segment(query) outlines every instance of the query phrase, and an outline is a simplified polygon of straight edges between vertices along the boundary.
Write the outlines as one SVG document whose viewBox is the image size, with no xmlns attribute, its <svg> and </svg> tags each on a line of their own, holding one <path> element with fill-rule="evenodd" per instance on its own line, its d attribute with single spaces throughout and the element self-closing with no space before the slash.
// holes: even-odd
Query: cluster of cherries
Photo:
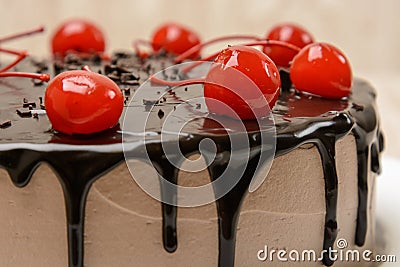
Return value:
<svg viewBox="0 0 400 267">
<path fill-rule="evenodd" d="M 228 88 L 222 85 L 228 80 L 239 82 L 240 80 L 235 73 L 229 70 L 232 68 L 240 72 L 252 81 L 258 88 L 264 96 L 265 100 L 264 107 L 268 104 L 270 108 L 274 106 L 280 92 L 280 80 L 278 68 L 289 68 L 291 81 L 297 90 L 322 97 L 338 99 L 346 97 L 350 94 L 352 82 L 352 72 L 349 62 L 344 54 L 336 47 L 327 43 L 315 42 L 311 34 L 303 28 L 295 24 L 286 23 L 274 26 L 265 38 L 247 35 L 235 35 L 220 37 L 201 44 L 197 35 L 188 29 L 176 24 L 166 24 L 157 30 L 151 43 L 154 48 L 154 52 L 158 52 L 161 45 L 165 52 L 177 55 L 174 62 L 179 63 L 186 59 L 198 59 L 202 61 L 214 61 L 205 79 L 190 80 L 179 82 L 166 81 L 151 77 L 152 82 L 172 86 L 187 85 L 191 83 L 204 83 L 204 93 L 209 111 L 214 113 L 235 117 L 239 116 L 242 120 L 258 118 L 258 114 L 266 114 L 257 112 L 260 106 L 258 92 L 252 93 L 239 92 L 248 88 L 235 86 Z M 205 46 L 217 42 L 233 39 L 249 39 L 253 42 L 229 47 L 206 58 L 199 59 L 200 50 Z M 182 69 L 186 72 L 201 63 L 193 63 L 193 65 Z M 263 53 L 256 49 L 251 46 L 263 46 Z M 185 47 L 186 51 L 182 53 L 181 47 Z M 175 44 L 164 46 L 160 44 Z M 232 109 L 236 115 L 232 116 Z"/>
<path fill-rule="evenodd" d="M 156 30 L 151 41 L 140 40 L 134 41 L 134 47 L 139 57 L 147 57 L 149 53 L 141 51 L 140 47 L 146 45 L 155 53 L 167 53 L 175 56 L 176 63 L 189 59 L 193 60 L 214 61 L 208 73 L 203 79 L 174 82 L 161 80 L 152 77 L 152 82 L 172 86 L 195 83 L 204 83 L 204 93 L 209 111 L 213 113 L 231 116 L 232 109 L 241 120 L 258 118 L 257 110 L 264 106 L 273 107 L 279 95 L 281 85 L 278 68 L 289 68 L 291 81 L 297 90 L 327 98 L 343 98 L 350 94 L 352 79 L 352 72 L 348 61 L 345 56 L 338 48 L 326 43 L 315 42 L 311 34 L 301 27 L 293 24 L 280 24 L 273 28 L 264 39 L 256 36 L 240 35 L 222 37 L 202 43 L 196 33 L 181 25 L 169 22 Z M 55 130 L 68 134 L 89 134 L 114 127 L 117 123 L 123 107 L 123 97 L 121 91 L 116 84 L 105 76 L 92 72 L 87 67 L 82 70 L 64 72 L 52 79 L 47 88 L 45 98 L 47 114 Z M 95 25 L 83 20 L 72 20 L 60 26 L 51 40 L 54 57 L 64 57 L 69 51 L 81 54 L 103 53 L 105 49 L 105 37 Z M 239 92 L 234 90 L 246 90 L 246 87 L 237 87 L 233 90 L 219 85 L 227 80 L 236 81 L 237 78 L 230 69 L 240 72 L 252 81 L 259 89 L 258 93 Z M 232 39 L 247 40 L 251 42 L 229 47 L 211 56 L 201 59 L 200 54 L 202 48 L 213 43 Z M 181 71 L 188 71 L 199 63 L 195 63 Z M 252 46 L 263 46 L 262 52 Z M 0 75 L 6 76 L 2 68 Z M 260 91 L 263 98 L 260 104 Z M 218 101 L 207 101 L 207 99 L 214 99 Z"/>
</svg>

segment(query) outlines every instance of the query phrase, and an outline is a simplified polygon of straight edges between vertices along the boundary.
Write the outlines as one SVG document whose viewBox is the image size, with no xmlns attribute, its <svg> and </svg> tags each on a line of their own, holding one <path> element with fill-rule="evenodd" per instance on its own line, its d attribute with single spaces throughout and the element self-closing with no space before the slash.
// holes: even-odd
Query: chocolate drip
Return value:
<svg viewBox="0 0 400 267">
<path fill-rule="evenodd" d="M 176 207 L 177 199 L 177 194 L 176 190 L 173 192 L 168 192 L 165 185 L 167 181 L 174 184 L 177 184 L 178 170 L 176 167 L 171 164 L 165 156 L 160 156 L 157 158 L 153 158 L 152 161 L 153 165 L 156 169 L 160 175 L 160 185 L 162 204 L 161 202 L 162 214 L 162 224 L 163 242 L 164 248 L 167 252 L 172 253 L 176 251 L 177 247 L 177 230 L 176 226 L 177 220 L 177 205 Z M 171 203 L 176 205 L 166 204 Z"/>
<path fill-rule="evenodd" d="M 5 115 L 13 121 L 12 126 L 0 130 L 0 165 L 6 169 L 15 185 L 21 187 L 26 185 L 40 162 L 46 162 L 56 171 L 64 192 L 68 230 L 69 266 L 82 267 L 84 252 L 83 239 L 85 206 L 87 194 L 94 181 L 120 163 L 124 158 L 121 143 L 122 139 L 118 128 L 86 138 L 61 135 L 48 131 L 50 125 L 47 119 L 20 118 L 15 112 L 14 103 L 19 103 L 21 98 L 15 99 L 15 92 L 20 93 L 21 88 L 29 88 L 22 96 L 32 100 L 38 97 L 31 89 L 32 85 L 24 80 L 10 78 L 10 85 L 0 83 L 3 94 L 0 100 L 0 115 Z M 276 129 L 276 157 L 283 155 L 306 143 L 314 143 L 320 154 L 325 182 L 326 211 L 323 249 L 330 249 L 335 241 L 340 223 L 336 221 L 337 207 L 337 175 L 335 161 L 335 142 L 352 131 L 356 141 L 358 166 L 358 187 L 359 201 L 356 234 L 356 244 L 360 246 L 364 244 L 367 225 L 368 170 L 379 173 L 380 169 L 379 155 L 384 146 L 383 136 L 379 130 L 375 105 L 375 94 L 372 88 L 362 80 L 355 79 L 351 96 L 346 100 L 329 100 L 299 94 L 291 88 L 287 72 L 282 85 L 284 89 L 277 104 L 273 110 Z M 261 132 L 248 120 L 246 126 L 249 135 L 251 155 L 241 179 L 230 192 L 216 201 L 218 216 L 219 267 L 234 266 L 236 231 L 240 212 L 240 208 L 260 158 L 259 146 L 253 137 Z M 190 135 L 180 141 L 182 153 L 186 155 L 197 153 L 199 142 L 205 138 L 215 138 L 218 149 L 217 157 L 209 166 L 210 178 L 215 181 L 225 171 L 234 173 L 235 169 L 227 170 L 227 161 L 231 152 L 228 137 L 225 130 L 217 127 L 206 127 L 209 123 L 206 117 L 203 121 L 195 120 L 183 130 Z M 166 58 L 151 57 L 144 63 L 134 56 L 123 54 L 114 56 L 112 61 L 119 76 L 114 79 L 124 88 L 122 74 L 130 72 L 129 79 L 143 83 L 150 73 L 160 69 L 163 65 L 172 63 Z M 137 148 L 132 154 L 134 158 L 141 158 L 146 150 L 157 171 L 168 181 L 176 184 L 178 171 L 166 158 L 161 145 L 159 124 L 168 116 L 159 117 L 155 111 L 154 119 L 150 118 L 150 131 L 157 133 L 151 145 Z M 163 219 L 163 240 L 165 251 L 174 252 L 177 248 L 177 235 L 176 226 L 177 210 L 176 205 L 162 204 Z M 156 105 L 167 114 L 173 107 L 170 102 L 176 103 L 177 99 L 187 99 L 198 96 L 202 90 L 175 90 L 176 96 L 166 95 L 166 99 Z M 56 72 L 81 67 L 82 62 L 70 59 L 71 63 L 65 62 L 55 64 Z M 176 203 L 176 192 L 167 193 L 165 189 L 165 180 L 160 179 L 161 198 L 171 203 Z M 138 112 L 148 112 L 140 101 Z M 21 64 L 21 70 L 30 70 L 32 66 Z M 334 264 L 327 257 L 322 262 L 327 265 Z M 92 62 L 95 71 L 101 68 L 100 64 Z M 130 143 L 143 140 L 139 138 L 122 142 Z M 35 90 L 45 90 L 44 86 L 39 85 Z M 218 193 L 220 188 L 214 186 L 214 193 Z M 119 58 L 124 61 L 122 70 Z M 192 110 L 188 104 L 188 113 Z"/>
<path fill-rule="evenodd" d="M 123 156 L 119 153 L 101 153 L 86 151 L 40 151 L 13 149 L 15 150 L 0 151 L 0 165 L 5 167 L 15 185 L 21 187 L 27 185 L 34 171 L 38 166 L 40 162 L 46 162 L 55 170 L 61 184 L 64 194 L 67 218 L 68 240 L 69 266 L 78 267 L 83 267 L 84 249 L 83 242 L 84 220 L 86 197 L 89 190 L 92 184 L 95 180 L 114 167 L 123 160 Z"/>
<path fill-rule="evenodd" d="M 356 124 L 352 131 L 355 137 L 357 150 L 358 178 L 358 199 L 359 199 L 357 215 L 357 223 L 355 239 L 356 246 L 364 246 L 367 230 L 367 226 L 368 195 L 369 191 L 368 186 L 368 176 L 369 170 L 376 173 L 380 173 L 381 168 L 380 159 L 380 153 L 383 149 L 384 143 L 384 139 L 383 134 L 379 131 L 378 118 L 379 120 L 374 103 L 375 95 L 372 91 L 359 96 L 358 100 L 364 107 L 363 112 L 357 111 L 352 113 L 357 123 Z"/>
<path fill-rule="evenodd" d="M 371 146 L 371 171 L 375 173 L 380 174 L 381 170 L 381 167 L 379 155 L 377 145 L 374 141 Z"/>
<path fill-rule="evenodd" d="M 124 159 L 119 153 L 113 154 L 106 154 L 80 151 L 78 152 L 51 152 L 47 154 L 51 159 L 49 163 L 56 171 L 60 179 L 63 190 L 65 201 L 67 214 L 68 238 L 69 266 L 79 267 L 83 266 L 84 254 L 83 235 L 84 231 L 85 207 L 87 194 L 91 186 L 95 180 L 114 167 Z"/>
<path fill-rule="evenodd" d="M 367 229 L 367 211 L 368 189 L 368 166 L 370 151 L 369 145 L 367 143 L 366 138 L 366 134 L 364 130 L 356 127 L 353 132 L 355 136 L 356 140 L 357 147 L 358 175 L 358 196 L 359 200 L 357 218 L 357 222 L 355 242 L 358 246 L 362 246 L 365 241 L 365 237 Z"/>
<path fill-rule="evenodd" d="M 327 251 L 331 248 L 332 249 L 337 236 L 337 219 L 336 221 L 337 209 L 338 181 L 335 160 L 335 145 L 337 140 L 348 134 L 348 132 L 353 128 L 354 122 L 348 113 L 339 113 L 337 116 L 332 118 L 328 125 L 325 120 L 318 119 L 308 122 L 306 127 L 307 130 L 305 135 L 302 126 L 295 131 L 289 134 L 277 136 L 277 148 L 276 155 L 279 156 L 287 153 L 305 143 L 312 143 L 317 146 L 321 159 L 325 185 L 325 198 L 326 210 L 324 230 L 324 234 L 323 249 Z M 331 266 L 333 263 L 325 252 L 323 262 L 326 266 Z"/>
<path fill-rule="evenodd" d="M 356 126 L 353 131 L 356 140 L 358 169 L 358 196 L 359 200 L 357 216 L 357 224 L 355 240 L 356 245 L 363 246 L 365 242 L 365 238 L 367 230 L 368 190 L 368 174 L 369 170 L 376 173 L 380 173 L 381 169 L 379 150 L 379 146 L 383 143 L 383 137 L 380 133 L 378 134 L 379 138 L 377 141 L 372 141 L 372 137 L 376 136 L 374 132 L 367 133 L 362 127 Z"/>
<path fill-rule="evenodd" d="M 252 178 L 257 168 L 257 165 L 260 159 L 260 153 L 256 153 L 248 162 L 244 163 L 245 166 L 245 171 L 237 184 L 233 188 L 233 189 L 216 201 L 216 204 L 218 216 L 218 246 L 219 250 L 218 261 L 218 266 L 234 266 L 235 256 L 235 251 L 237 228 L 241 205 L 248 190 Z M 231 169 L 226 169 L 229 162 L 230 153 L 222 152 L 217 155 L 216 159 L 208 168 L 212 182 L 213 181 L 221 177 L 225 171 L 225 176 L 233 175 L 244 166 L 235 166 Z M 218 195 L 219 188 L 214 186 L 214 192 Z"/>
<path fill-rule="evenodd" d="M 13 149 L 15 150 L 4 151 L 0 151 L 0 166 L 4 166 L 9 174 L 14 185 L 18 187 L 22 187 L 26 186 L 29 182 L 34 172 L 39 165 L 40 161 L 40 153 L 35 151 L 19 149 Z"/>
<path fill-rule="evenodd" d="M 379 152 L 382 152 L 384 149 L 384 137 L 383 135 L 379 130 L 378 135 L 378 142 Z"/>
<path fill-rule="evenodd" d="M 336 218 L 337 212 L 338 183 L 337 173 L 336 169 L 335 160 L 335 144 L 336 140 L 333 138 L 327 138 L 317 142 L 317 146 L 321 157 L 325 183 L 325 198 L 326 212 L 325 219 L 324 234 L 323 249 L 326 251 L 330 251 L 332 249 L 337 236 L 337 222 Z M 324 254 L 323 263 L 327 266 L 331 266 L 334 262 L 328 257 L 327 253 Z"/>
</svg>

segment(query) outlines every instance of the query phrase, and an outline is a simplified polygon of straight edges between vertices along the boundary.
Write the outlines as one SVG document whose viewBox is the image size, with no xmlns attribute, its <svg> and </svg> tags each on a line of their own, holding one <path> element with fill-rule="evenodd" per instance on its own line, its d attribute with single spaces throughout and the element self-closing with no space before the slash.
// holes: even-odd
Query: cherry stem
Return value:
<svg viewBox="0 0 400 267">
<path fill-rule="evenodd" d="M 26 56 L 29 54 L 25 51 L 18 51 L 13 49 L 9 49 L 3 48 L 0 47 L 0 52 L 9 53 L 9 54 L 18 55 L 18 56 L 24 54 Z"/>
<path fill-rule="evenodd" d="M 0 52 L 3 52 L 19 56 L 13 62 L 6 66 L 0 69 L 0 73 L 3 72 L 4 72 L 10 69 L 16 65 L 25 58 L 28 54 L 26 51 L 18 51 L 9 49 L 1 48 L 0 47 Z"/>
<path fill-rule="evenodd" d="M 302 49 L 299 47 L 294 45 L 287 42 L 275 40 L 265 39 L 266 40 L 261 40 L 250 43 L 242 44 L 239 45 L 248 46 L 261 46 L 265 47 L 270 46 L 278 46 L 286 48 L 298 53 Z"/>
<path fill-rule="evenodd" d="M 147 53 L 141 51 L 140 47 L 141 45 L 150 47 L 151 49 L 152 47 L 152 43 L 146 40 L 140 39 L 138 39 L 133 42 L 133 47 L 136 53 L 140 58 L 144 58 L 147 57 Z"/>
<path fill-rule="evenodd" d="M 297 53 L 302 49 L 298 47 L 289 43 L 283 41 L 273 40 L 265 39 L 267 40 L 261 40 L 249 43 L 241 44 L 238 45 L 247 46 L 265 46 L 263 47 L 270 46 L 278 46 L 286 48 L 294 51 Z M 186 73 L 198 66 L 215 58 L 221 52 L 219 51 L 207 57 L 193 63 L 188 66 L 183 67 L 181 71 L 184 73 Z"/>
<path fill-rule="evenodd" d="M 0 38 L 0 43 L 3 42 L 9 41 L 15 39 L 26 36 L 33 34 L 42 32 L 44 31 L 44 27 L 42 26 L 40 26 L 34 29 L 30 30 L 15 34 L 5 37 Z"/>
<path fill-rule="evenodd" d="M 0 69 L 0 73 L 4 72 L 10 69 L 15 66 L 20 62 L 27 56 L 23 54 L 21 55 L 20 55 L 13 61 L 15 62 L 10 63 L 10 64 Z"/>
<path fill-rule="evenodd" d="M 195 84 L 206 84 L 205 78 L 193 79 L 189 79 L 181 81 L 169 81 L 158 78 L 154 76 L 150 76 L 150 82 L 153 84 L 163 85 L 171 87 L 178 87 Z M 243 44 L 238 45 L 245 46 L 277 46 L 284 47 L 288 49 L 292 50 L 298 53 L 302 49 L 287 42 L 265 39 L 267 40 L 259 40 L 254 42 Z M 186 73 L 197 66 L 209 61 L 218 56 L 220 51 L 202 59 L 182 68 L 181 71 Z"/>
<path fill-rule="evenodd" d="M 182 67 L 181 71 L 184 73 L 186 73 L 193 69 L 194 68 L 206 62 L 210 62 L 212 60 L 216 57 L 217 57 L 220 52 L 221 51 L 219 51 L 207 57 L 202 59 L 199 61 L 194 62 L 188 65 L 189 66 Z"/>
<path fill-rule="evenodd" d="M 0 78 L 7 77 L 21 77 L 26 78 L 37 79 L 46 82 L 50 80 L 50 75 L 48 74 L 37 73 L 17 72 L 7 72 L 7 70 L 11 69 L 28 56 L 28 52 L 24 51 L 19 51 L 11 49 L 1 48 L 0 46 L 0 52 L 8 53 L 9 54 L 16 55 L 17 57 L 13 62 L 4 67 L 0 69 Z M 42 26 L 37 27 L 37 28 L 19 33 L 11 35 L 6 37 L 0 38 L 0 43 L 26 36 L 44 31 L 44 27 Z"/>
<path fill-rule="evenodd" d="M 151 76 L 150 79 L 151 84 L 168 86 L 171 87 L 179 87 L 188 85 L 199 84 L 203 84 L 205 83 L 205 79 L 204 78 L 194 79 L 189 79 L 181 81 L 168 81 L 161 79 L 158 78 L 154 76 Z"/>
<path fill-rule="evenodd" d="M 50 80 L 50 75 L 48 74 L 35 73 L 17 72 L 4 72 L 0 73 L 0 78 L 7 77 L 21 77 L 26 78 L 37 79 L 42 81 L 47 82 Z"/>
<path fill-rule="evenodd" d="M 174 58 L 175 63 L 177 63 L 181 62 L 186 59 L 187 59 L 195 53 L 199 52 L 203 47 L 219 42 L 223 41 L 232 40 L 243 40 L 243 39 L 247 40 L 249 39 L 258 41 L 263 39 L 256 36 L 250 35 L 230 35 L 228 36 L 223 36 L 212 39 L 203 43 L 201 43 L 192 47 L 176 57 Z"/>
<path fill-rule="evenodd" d="M 90 72 L 93 72 L 93 70 L 87 65 L 86 65 L 82 67 L 82 71 L 83 70 Z"/>
</svg>

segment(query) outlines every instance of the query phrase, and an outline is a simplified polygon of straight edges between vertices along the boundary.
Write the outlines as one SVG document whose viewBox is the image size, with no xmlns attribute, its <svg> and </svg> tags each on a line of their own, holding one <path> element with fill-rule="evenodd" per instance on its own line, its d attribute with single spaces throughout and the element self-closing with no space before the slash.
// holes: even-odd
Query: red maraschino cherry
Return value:
<svg viewBox="0 0 400 267">
<path fill-rule="evenodd" d="M 267 35 L 267 39 L 271 40 L 275 40 L 285 42 L 296 46 L 302 48 L 310 43 L 314 42 L 312 35 L 308 31 L 302 27 L 298 25 L 291 23 L 285 23 L 274 26 Z M 284 67 L 288 67 L 290 62 L 296 54 L 296 52 L 292 50 L 288 49 L 284 47 L 279 47 L 265 46 L 263 50 L 275 63 L 277 66 Z"/>
<path fill-rule="evenodd" d="M 152 46 L 154 51 L 158 51 L 161 49 L 165 50 L 166 52 L 178 55 L 186 51 L 196 45 L 200 44 L 200 39 L 198 35 L 193 31 L 182 25 L 175 23 L 167 23 L 156 29 L 153 35 L 152 40 Z M 195 58 L 200 55 L 195 53 L 190 57 Z"/>
<path fill-rule="evenodd" d="M 97 26 L 90 22 L 82 19 L 74 19 L 66 22 L 59 26 L 52 38 L 51 44 L 52 48 L 53 55 L 65 56 L 67 52 L 73 52 L 89 54 L 90 53 L 103 53 L 105 49 L 105 38 L 101 30 Z"/>
<path fill-rule="evenodd" d="M 295 88 L 301 91 L 306 92 L 328 98 L 340 98 L 348 96 L 351 92 L 352 80 L 352 71 L 348 60 L 344 54 L 337 48 L 330 44 L 324 43 L 312 43 L 301 50 L 294 58 L 290 70 L 290 77 Z"/>
<path fill-rule="evenodd" d="M 278 69 L 269 57 L 260 51 L 254 48 L 246 46 L 231 46 L 221 51 L 212 64 L 205 78 L 179 81 L 169 81 L 161 80 L 153 76 L 151 80 L 152 83 L 170 86 L 183 86 L 193 84 L 204 84 L 204 95 L 209 112 L 243 120 L 259 118 L 269 115 L 269 111 L 275 104 L 280 92 L 280 87 L 281 83 Z"/>
<path fill-rule="evenodd" d="M 193 31 L 182 25 L 175 23 L 166 23 L 157 28 L 154 33 L 151 41 L 144 40 L 138 39 L 134 41 L 133 46 L 136 52 L 139 57 L 144 58 L 148 56 L 148 53 L 141 50 L 140 47 L 141 45 L 151 47 L 154 52 L 164 51 L 164 52 L 175 55 L 179 55 L 200 43 L 200 39 L 198 35 Z M 198 51 L 190 55 L 190 58 L 196 58 L 200 55 Z"/>
<path fill-rule="evenodd" d="M 232 110 L 243 120 L 257 118 L 268 115 L 268 111 L 267 107 L 272 108 L 275 104 L 280 92 L 280 87 L 281 83 L 278 69 L 272 60 L 262 52 L 254 48 L 245 46 L 233 46 L 225 49 L 218 55 L 211 67 L 206 77 L 206 82 L 204 88 L 204 94 L 209 111 L 213 113 L 225 115 L 233 117 Z M 228 105 L 231 109 L 227 108 Z"/>
<path fill-rule="evenodd" d="M 45 104 L 48 117 L 52 125 L 54 130 L 67 134 L 90 134 L 98 132 L 114 127 L 118 123 L 123 107 L 123 96 L 121 91 L 117 84 L 107 77 L 90 71 L 87 67 L 81 70 L 66 71 L 56 76 L 49 84 L 46 90 L 45 97 Z"/>
</svg>

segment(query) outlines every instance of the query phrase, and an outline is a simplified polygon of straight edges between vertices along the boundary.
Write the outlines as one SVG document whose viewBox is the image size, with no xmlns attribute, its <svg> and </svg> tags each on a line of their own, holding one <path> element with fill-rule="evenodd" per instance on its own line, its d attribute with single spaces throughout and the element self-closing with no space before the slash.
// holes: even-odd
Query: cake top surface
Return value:
<svg viewBox="0 0 400 267">
<path fill-rule="evenodd" d="M 1 129 L 0 146 L 25 143 L 36 144 L 101 145 L 140 141 L 151 139 L 158 139 L 161 132 L 166 131 L 164 122 L 171 111 L 175 119 L 168 121 L 170 130 L 182 126 L 182 121 L 187 122 L 181 132 L 190 135 L 200 135 L 223 136 L 227 135 L 227 131 L 243 133 L 242 122 L 248 133 L 260 131 L 257 121 L 248 120 L 239 122 L 229 118 L 217 118 L 223 121 L 224 127 L 213 120 L 204 103 L 191 100 L 202 96 L 203 90 L 202 85 L 190 85 L 172 89 L 166 86 L 151 86 L 147 79 L 152 75 L 172 64 L 171 58 L 160 56 L 150 57 L 146 60 L 140 59 L 132 53 L 115 53 L 110 61 L 85 61 L 77 58 L 67 59 L 62 62 L 38 62 L 31 58 L 25 60 L 18 65 L 18 70 L 34 72 L 43 71 L 55 74 L 69 69 L 79 69 L 84 65 L 89 64 L 94 71 L 103 73 L 117 82 L 125 96 L 125 105 L 124 112 L 120 119 L 120 124 L 112 129 L 88 136 L 75 135 L 71 136 L 56 132 L 51 129 L 51 125 L 41 105 L 46 87 L 46 83 L 34 83 L 31 79 L 11 78 L 5 78 L 0 81 L 0 112 L 2 121 L 11 120 L 11 126 Z M 305 130 L 314 122 L 333 122 L 340 113 L 358 117 L 374 105 L 375 91 L 366 81 L 356 78 L 353 83 L 352 94 L 348 99 L 334 100 L 295 92 L 291 87 L 290 80 L 286 77 L 287 73 L 281 71 L 283 90 L 273 110 L 273 117 L 264 119 L 267 129 L 276 131 L 277 137 Z M 139 122 L 136 130 L 123 136 L 121 128 L 127 110 L 133 115 L 128 118 Z M 142 85 L 152 87 L 154 94 L 154 98 L 146 99 L 135 96 L 135 91 Z M 176 77 L 175 69 L 168 69 L 161 74 L 167 77 Z M 133 74 L 129 81 L 120 77 Z M 341 129 L 348 132 L 352 126 L 352 121 L 347 129 Z M 140 123 L 143 119 L 147 119 L 145 125 Z"/>
</svg>

